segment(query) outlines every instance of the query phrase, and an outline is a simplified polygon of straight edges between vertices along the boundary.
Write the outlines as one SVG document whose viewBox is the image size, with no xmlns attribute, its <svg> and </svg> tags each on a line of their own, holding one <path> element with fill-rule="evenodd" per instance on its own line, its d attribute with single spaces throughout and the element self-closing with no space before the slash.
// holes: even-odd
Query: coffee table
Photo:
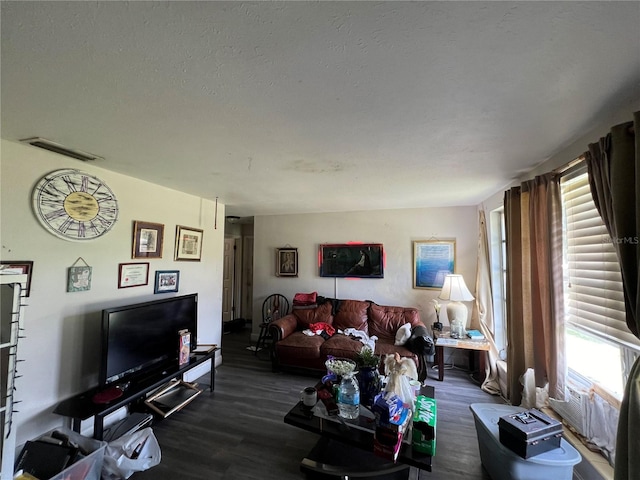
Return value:
<svg viewBox="0 0 640 480">
<path fill-rule="evenodd" d="M 409 443 L 403 442 L 397 462 L 375 456 L 373 452 L 375 423 L 372 413 L 361 406 L 361 416 L 355 420 L 344 420 L 336 415 L 328 415 L 320 401 L 313 410 L 303 406 L 299 401 L 284 417 L 284 423 L 321 435 L 320 439 L 312 451 L 302 461 L 300 466 L 301 470 L 339 478 L 379 476 L 383 478 L 393 479 L 408 478 L 408 467 L 413 466 L 422 470 L 431 471 L 432 456 L 414 451 Z M 419 393 L 434 398 L 434 387 L 424 385 Z"/>
</svg>

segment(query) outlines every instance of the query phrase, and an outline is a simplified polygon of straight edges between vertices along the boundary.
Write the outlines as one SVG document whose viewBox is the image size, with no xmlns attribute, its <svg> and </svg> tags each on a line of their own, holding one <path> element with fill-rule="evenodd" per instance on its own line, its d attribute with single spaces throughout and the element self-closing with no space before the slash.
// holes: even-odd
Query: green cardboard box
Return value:
<svg viewBox="0 0 640 480">
<path fill-rule="evenodd" d="M 412 443 L 413 450 L 433 456 L 435 456 L 436 446 L 436 400 L 425 396 L 419 395 L 416 400 L 416 408 L 413 416 Z"/>
</svg>

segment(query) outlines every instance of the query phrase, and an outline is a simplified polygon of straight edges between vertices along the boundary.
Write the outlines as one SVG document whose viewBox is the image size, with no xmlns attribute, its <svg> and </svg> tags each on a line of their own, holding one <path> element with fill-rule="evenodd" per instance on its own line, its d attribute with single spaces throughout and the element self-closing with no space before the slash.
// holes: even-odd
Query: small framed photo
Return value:
<svg viewBox="0 0 640 480">
<path fill-rule="evenodd" d="M 134 221 L 133 230 L 133 247 L 132 258 L 162 258 L 164 225 L 162 224 L 138 221 Z"/>
<path fill-rule="evenodd" d="M 149 262 L 144 263 L 123 263 L 119 264 L 118 288 L 125 288 L 148 285 L 149 267 Z"/>
<path fill-rule="evenodd" d="M 30 292 L 32 275 L 33 269 L 33 261 L 0 261 L 0 269 L 9 272 L 19 274 L 27 274 L 27 280 L 25 296 L 29 297 Z"/>
<path fill-rule="evenodd" d="M 413 273 L 414 283 L 413 288 L 436 289 L 441 289 L 446 275 L 455 273 L 455 263 L 456 243 L 454 238 L 449 240 L 432 240 L 414 241 L 414 258 Z"/>
<path fill-rule="evenodd" d="M 298 277 L 298 255 L 297 248 L 276 248 L 276 276 Z"/>
<path fill-rule="evenodd" d="M 179 271 L 175 270 L 167 271 L 156 271 L 155 277 L 155 281 L 154 294 L 172 292 L 178 292 L 179 286 Z"/>
<path fill-rule="evenodd" d="M 67 287 L 67 292 L 73 292 L 88 291 L 91 289 L 92 267 L 86 265 L 84 266 L 73 266 L 68 268 Z"/>
<path fill-rule="evenodd" d="M 175 256 L 175 261 L 200 261 L 201 257 L 203 234 L 203 230 L 178 225 L 176 229 Z"/>
</svg>

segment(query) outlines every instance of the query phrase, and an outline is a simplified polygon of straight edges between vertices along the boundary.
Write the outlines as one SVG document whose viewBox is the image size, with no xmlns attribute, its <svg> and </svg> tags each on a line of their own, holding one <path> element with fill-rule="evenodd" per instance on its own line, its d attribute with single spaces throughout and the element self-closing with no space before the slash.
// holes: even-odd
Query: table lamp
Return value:
<svg viewBox="0 0 640 480">
<path fill-rule="evenodd" d="M 467 306 L 460 302 L 474 300 L 473 296 L 467 287 L 462 276 L 458 274 L 448 274 L 445 278 L 441 293 L 439 294 L 438 299 L 450 301 L 446 308 L 447 314 L 451 327 L 451 337 L 456 338 L 464 337 L 468 313 Z"/>
</svg>

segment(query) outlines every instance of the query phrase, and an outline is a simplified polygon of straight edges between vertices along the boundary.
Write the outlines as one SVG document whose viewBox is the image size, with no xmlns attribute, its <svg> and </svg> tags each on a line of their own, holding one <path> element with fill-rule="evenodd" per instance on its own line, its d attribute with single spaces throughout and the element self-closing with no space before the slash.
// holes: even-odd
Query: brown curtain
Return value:
<svg viewBox="0 0 640 480">
<path fill-rule="evenodd" d="M 528 244 L 526 235 L 523 235 L 522 210 L 523 196 L 520 187 L 516 187 L 505 192 L 504 207 L 505 211 L 507 278 L 506 282 L 507 324 L 507 397 L 513 405 L 520 405 L 522 398 L 522 387 L 520 381 L 520 377 L 528 367 L 533 365 L 533 351 L 531 333 L 531 316 L 528 283 L 523 282 L 523 276 L 528 270 Z M 527 200 L 529 195 L 524 195 Z"/>
<path fill-rule="evenodd" d="M 627 326 L 636 336 L 640 337 L 640 320 L 638 316 L 640 309 L 640 286 L 638 277 L 640 270 L 640 144 L 637 133 L 640 126 L 640 112 L 635 112 L 633 121 L 613 127 L 610 133 L 597 143 L 589 145 L 589 151 L 585 153 L 592 195 L 596 206 L 614 243 L 621 269 L 624 293 Z M 640 435 L 636 432 L 640 426 L 640 356 L 634 364 L 626 384 L 618 424 L 614 470 L 614 478 L 618 480 L 640 478 Z"/>
<path fill-rule="evenodd" d="M 508 343 L 507 353 L 509 401 L 518 406 L 522 400 L 522 387 L 520 378 L 529 367 L 534 369 L 536 387 L 544 387 L 548 382 L 550 395 L 563 400 L 566 374 L 566 364 L 564 358 L 563 332 L 562 273 L 562 233 L 559 176 L 551 173 L 534 178 L 506 192 L 504 201 L 505 211 L 507 258 L 507 321 Z"/>
</svg>

